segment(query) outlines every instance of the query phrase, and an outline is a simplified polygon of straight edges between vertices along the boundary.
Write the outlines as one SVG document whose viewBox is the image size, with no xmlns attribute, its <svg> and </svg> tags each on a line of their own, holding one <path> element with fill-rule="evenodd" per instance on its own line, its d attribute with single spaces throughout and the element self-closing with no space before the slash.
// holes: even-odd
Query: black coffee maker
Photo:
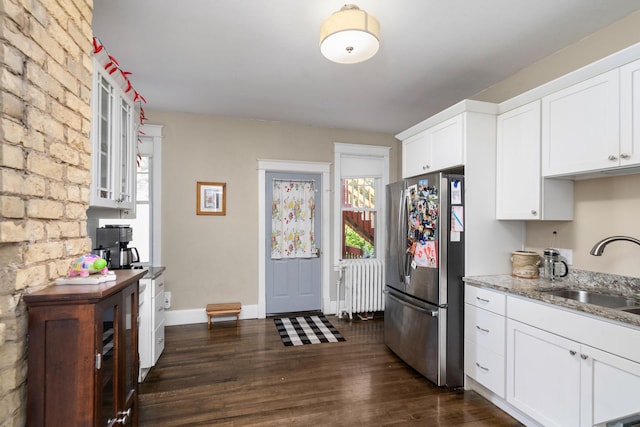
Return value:
<svg viewBox="0 0 640 427">
<path fill-rule="evenodd" d="M 122 269 L 132 269 L 134 263 L 140 260 L 137 248 L 128 246 L 132 238 L 132 228 L 128 225 L 107 225 L 96 229 L 96 247 L 92 252 L 97 254 L 102 253 L 106 252 L 109 259 L 105 258 L 108 263 L 108 268 L 113 270 Z"/>
</svg>

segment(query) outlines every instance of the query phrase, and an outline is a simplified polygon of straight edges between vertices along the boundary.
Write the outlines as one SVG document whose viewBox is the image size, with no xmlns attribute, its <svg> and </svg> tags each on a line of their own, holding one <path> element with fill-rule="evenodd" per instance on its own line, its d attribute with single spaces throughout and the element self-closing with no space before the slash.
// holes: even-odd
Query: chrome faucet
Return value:
<svg viewBox="0 0 640 427">
<path fill-rule="evenodd" d="M 598 256 L 602 255 L 606 246 L 610 243 L 616 241 L 628 241 L 640 245 L 640 240 L 632 237 L 624 236 L 612 236 L 601 240 L 594 245 L 590 252 L 591 255 Z"/>
</svg>

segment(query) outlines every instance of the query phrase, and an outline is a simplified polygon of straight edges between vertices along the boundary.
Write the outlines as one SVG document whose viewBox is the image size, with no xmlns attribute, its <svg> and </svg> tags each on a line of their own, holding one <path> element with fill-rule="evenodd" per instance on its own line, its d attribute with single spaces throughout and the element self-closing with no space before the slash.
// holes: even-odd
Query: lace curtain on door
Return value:
<svg viewBox="0 0 640 427">
<path fill-rule="evenodd" d="M 315 247 L 314 230 L 315 208 L 315 193 L 313 181 L 291 181 L 273 180 L 272 222 L 271 251 L 271 259 L 292 258 L 307 258 L 312 257 L 312 251 Z"/>
</svg>

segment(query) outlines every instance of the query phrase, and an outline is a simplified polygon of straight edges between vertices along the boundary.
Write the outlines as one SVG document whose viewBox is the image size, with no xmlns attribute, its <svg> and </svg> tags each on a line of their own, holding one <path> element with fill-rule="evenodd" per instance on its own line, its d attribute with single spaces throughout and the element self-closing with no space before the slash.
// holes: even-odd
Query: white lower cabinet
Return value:
<svg viewBox="0 0 640 427">
<path fill-rule="evenodd" d="M 153 334 L 151 338 L 152 359 L 154 366 L 164 349 L 165 343 L 165 335 L 164 331 L 165 325 L 164 302 L 164 276 L 160 275 L 153 280 L 153 292 L 154 290 L 153 303 L 154 311 L 152 316 Z"/>
<path fill-rule="evenodd" d="M 138 329 L 139 345 L 139 362 L 140 370 L 139 381 L 143 381 L 146 374 L 147 369 L 153 366 L 152 357 L 151 341 L 150 337 L 153 329 L 152 316 L 153 305 L 151 279 L 142 278 L 139 282 L 139 325 Z"/>
<path fill-rule="evenodd" d="M 580 425 L 580 365 L 579 344 L 572 341 L 527 325 L 507 319 L 507 401 L 520 410 L 546 426 L 568 427 Z"/>
<path fill-rule="evenodd" d="M 140 294 L 140 306 L 139 311 L 140 315 L 139 328 L 139 347 L 140 369 L 139 381 L 143 381 L 150 368 L 154 366 L 164 349 L 165 339 L 164 329 L 165 325 L 164 312 L 164 279 L 162 274 L 152 279 L 140 279 L 140 286 L 145 288 Z"/>
<path fill-rule="evenodd" d="M 505 320 L 504 313 L 505 295 L 487 290 L 468 286 L 465 296 L 465 349 L 464 370 L 466 375 L 501 397 L 505 398 Z"/>
<path fill-rule="evenodd" d="M 596 424 L 640 412 L 640 400 L 637 395 L 640 388 L 640 363 L 591 346 L 579 341 L 583 337 L 592 342 L 598 342 L 600 333 L 605 332 L 602 341 L 603 347 L 608 347 L 607 341 L 635 337 L 638 331 L 553 308 L 532 302 L 524 302 L 508 298 L 507 304 L 508 317 L 524 317 L 530 325 L 507 317 L 506 330 L 506 399 L 508 403 L 544 426 L 572 427 L 590 427 Z M 556 333 L 535 327 L 546 324 Z M 530 320 L 540 317 L 541 323 Z M 559 317 L 555 318 L 554 311 L 560 312 Z M 586 322 L 581 324 L 581 316 Z"/>
<path fill-rule="evenodd" d="M 590 425 L 600 423 L 635 413 L 640 411 L 640 364 L 585 345 L 581 347 L 582 371 L 581 403 L 583 408 L 581 419 L 586 420 L 581 425 Z"/>
</svg>

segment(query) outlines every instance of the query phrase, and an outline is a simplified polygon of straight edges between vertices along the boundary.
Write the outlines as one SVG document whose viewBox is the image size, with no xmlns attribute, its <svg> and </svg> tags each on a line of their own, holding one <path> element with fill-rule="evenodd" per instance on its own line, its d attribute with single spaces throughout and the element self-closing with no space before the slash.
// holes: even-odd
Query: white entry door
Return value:
<svg viewBox="0 0 640 427">
<path fill-rule="evenodd" d="M 321 310 L 321 262 L 319 257 L 321 245 L 321 206 L 322 182 L 320 174 L 308 174 L 273 172 L 266 172 L 265 192 L 266 256 L 265 265 L 266 311 L 267 315 L 283 313 Z"/>
</svg>

